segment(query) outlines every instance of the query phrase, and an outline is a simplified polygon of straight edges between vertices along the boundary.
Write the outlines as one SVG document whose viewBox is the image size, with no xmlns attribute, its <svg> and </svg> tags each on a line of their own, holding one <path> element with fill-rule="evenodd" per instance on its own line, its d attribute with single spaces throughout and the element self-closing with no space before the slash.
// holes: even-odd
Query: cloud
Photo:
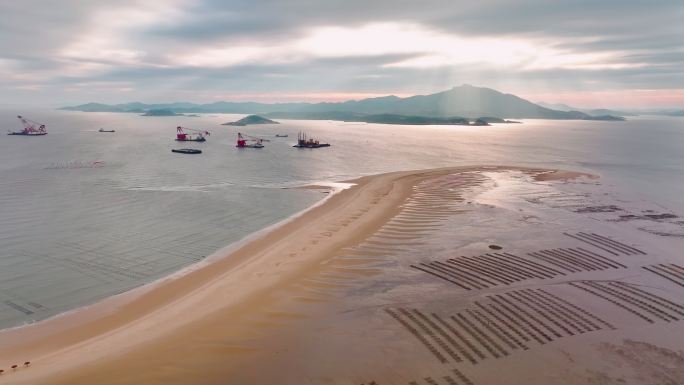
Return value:
<svg viewBox="0 0 684 385">
<path fill-rule="evenodd" d="M 199 95 L 213 100 L 213 95 L 284 95 L 287 99 L 309 98 L 313 95 L 343 95 L 433 92 L 460 83 L 480 84 L 516 93 L 567 92 L 618 90 L 684 89 L 684 5 L 678 0 L 643 1 L 625 0 L 547 2 L 542 0 L 495 0 L 484 2 L 441 0 L 410 1 L 406 0 L 288 0 L 230 0 L 120 0 L 115 3 L 102 0 L 61 0 L 58 7 L 50 0 L 0 2 L 0 84 L 0 100 L 53 101 L 57 95 L 69 102 L 87 101 L 94 96 L 82 84 L 97 85 L 100 101 L 128 101 L 119 98 L 155 99 Z"/>
</svg>

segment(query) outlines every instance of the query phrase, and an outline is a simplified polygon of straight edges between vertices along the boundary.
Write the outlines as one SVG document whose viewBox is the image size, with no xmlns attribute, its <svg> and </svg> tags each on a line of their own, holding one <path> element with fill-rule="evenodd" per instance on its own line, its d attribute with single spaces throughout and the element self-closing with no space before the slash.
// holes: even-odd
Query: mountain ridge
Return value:
<svg viewBox="0 0 684 385">
<path fill-rule="evenodd" d="M 587 114 L 594 115 L 606 115 L 629 116 L 638 116 L 639 113 L 627 110 L 605 109 L 606 108 L 595 109 L 591 109 L 575 107 L 570 106 L 566 104 L 560 103 L 552 103 L 536 102 L 535 104 L 539 105 L 546 108 L 553 109 L 561 111 L 578 111 L 583 112 Z"/>
<path fill-rule="evenodd" d="M 512 94 L 505 94 L 490 88 L 463 85 L 432 94 L 401 97 L 392 95 L 340 102 L 305 103 L 304 102 L 286 103 L 233 102 L 223 101 L 205 104 L 182 102 L 155 104 L 146 104 L 138 102 L 110 105 L 99 103 L 87 103 L 82 105 L 60 108 L 64 110 L 91 112 L 143 112 L 156 109 L 168 109 L 178 113 L 213 113 L 280 114 L 294 115 L 347 113 L 373 115 L 385 114 L 442 118 L 458 117 L 473 118 L 484 116 L 524 119 L 571 119 L 594 120 L 623 120 L 619 117 L 609 116 L 593 116 L 581 111 L 563 111 L 547 108 L 531 102 Z"/>
</svg>

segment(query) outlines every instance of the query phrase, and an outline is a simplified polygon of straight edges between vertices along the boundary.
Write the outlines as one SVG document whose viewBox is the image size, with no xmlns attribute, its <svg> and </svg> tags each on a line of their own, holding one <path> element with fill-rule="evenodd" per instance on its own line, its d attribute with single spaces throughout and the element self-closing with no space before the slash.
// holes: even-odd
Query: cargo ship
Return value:
<svg viewBox="0 0 684 385">
<path fill-rule="evenodd" d="M 301 131 L 298 135 L 298 140 L 297 144 L 292 147 L 299 148 L 315 148 L 328 147 L 331 145 L 328 143 L 321 143 L 317 140 L 312 139 L 314 138 L 309 138 L 307 134 Z"/>
</svg>

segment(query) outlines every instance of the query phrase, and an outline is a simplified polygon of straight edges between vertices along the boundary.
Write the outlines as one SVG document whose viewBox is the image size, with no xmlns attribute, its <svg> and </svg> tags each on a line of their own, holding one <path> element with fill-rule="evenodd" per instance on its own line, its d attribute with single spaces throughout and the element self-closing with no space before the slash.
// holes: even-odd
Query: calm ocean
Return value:
<svg viewBox="0 0 684 385">
<path fill-rule="evenodd" d="M 382 172 L 464 165 L 512 165 L 570 169 L 600 174 L 604 182 L 637 198 L 654 202 L 684 216 L 684 118 L 638 117 L 621 122 L 527 120 L 522 124 L 496 125 L 489 127 L 401 126 L 321 121 L 284 121 L 279 125 L 236 127 L 219 125 L 242 115 L 204 115 L 200 117 L 144 117 L 133 114 L 68 112 L 51 110 L 19 111 L 0 111 L 0 129 L 20 129 L 16 112 L 47 124 L 49 135 L 41 137 L 0 136 L 0 329 L 43 319 L 130 289 L 182 269 L 255 232 L 299 212 L 325 196 L 319 191 L 286 188 L 324 181 L 339 181 Z M 206 143 L 178 143 L 174 141 L 176 125 L 212 131 Z M 271 140 L 261 149 L 235 149 L 237 131 Z M 314 150 L 292 148 L 299 130 L 333 146 Z M 172 154 L 171 148 L 198 147 L 203 155 Z M 116 133 L 97 133 L 98 128 L 115 129 Z M 274 134 L 289 134 L 289 138 L 276 138 Z"/>
</svg>

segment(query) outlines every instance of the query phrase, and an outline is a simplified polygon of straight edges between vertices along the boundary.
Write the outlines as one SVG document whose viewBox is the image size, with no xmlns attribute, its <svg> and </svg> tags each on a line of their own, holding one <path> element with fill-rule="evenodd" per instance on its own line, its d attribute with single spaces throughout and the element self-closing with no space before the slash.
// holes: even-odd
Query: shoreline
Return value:
<svg viewBox="0 0 684 385">
<path fill-rule="evenodd" d="M 346 189 L 352 187 L 353 183 L 322 182 L 298 187 L 290 187 L 286 189 L 299 189 L 322 190 L 326 195 L 308 207 L 268 226 L 249 234 L 234 242 L 218 249 L 200 261 L 184 267 L 178 270 L 120 293 L 111 295 L 89 304 L 82 305 L 66 311 L 32 322 L 8 327 L 0 329 L 0 338 L 3 333 L 34 326 L 79 312 L 85 311 L 94 306 L 98 306 L 101 302 L 119 299 L 126 301 L 125 296 L 134 296 L 142 294 L 147 290 L 152 290 L 157 285 L 169 280 L 177 279 L 219 259 L 227 258 L 235 251 L 249 243 L 254 242 L 265 236 L 270 232 L 305 214 L 311 210 L 323 204 L 333 196 Z"/>
<path fill-rule="evenodd" d="M 214 314 L 228 312 L 268 300 L 269 293 L 295 280 L 345 246 L 357 243 L 366 238 L 396 214 L 417 183 L 428 178 L 459 171 L 517 170 L 544 176 L 544 181 L 580 177 L 588 174 L 515 167 L 473 166 L 397 172 L 363 177 L 350 182 L 352 186 L 328 196 L 302 212 L 249 236 L 242 241 L 218 251 L 215 258 L 209 258 L 151 283 L 87 306 L 32 324 L 0 331 L 0 366 L 5 367 L 20 361 L 33 361 L 32 369 L 15 373 L 1 380 L 13 383 L 35 383 L 46 379 L 51 384 L 61 375 L 68 375 L 70 369 L 86 366 L 101 360 L 123 356 L 125 352 L 158 344 L 165 338 L 180 334 L 212 318 Z M 330 226 L 338 229 L 329 232 Z"/>
</svg>

